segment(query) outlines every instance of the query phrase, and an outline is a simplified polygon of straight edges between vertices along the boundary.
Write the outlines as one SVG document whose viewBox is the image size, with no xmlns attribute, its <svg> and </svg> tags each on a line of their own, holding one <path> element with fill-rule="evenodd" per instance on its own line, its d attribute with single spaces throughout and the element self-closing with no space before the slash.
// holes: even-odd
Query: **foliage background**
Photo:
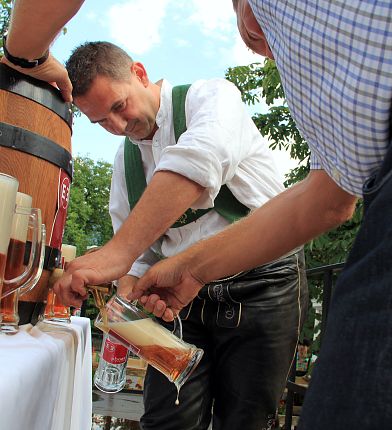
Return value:
<svg viewBox="0 0 392 430">
<path fill-rule="evenodd" d="M 112 171 L 112 165 L 104 161 L 95 161 L 87 157 L 76 157 L 74 160 L 74 174 L 70 194 L 70 199 L 66 224 L 66 228 L 64 234 L 63 243 L 74 244 L 77 248 L 77 255 L 82 255 L 89 247 L 102 245 L 112 238 L 112 228 L 109 213 L 109 202 L 110 186 Z"/>
<path fill-rule="evenodd" d="M 2 37 L 6 31 L 8 27 L 10 17 L 11 7 L 11 0 L 0 0 L 0 37 L 1 35 L 0 44 L 0 48 L 1 55 L 3 52 L 3 48 L 2 50 L 3 44 Z"/>
</svg>

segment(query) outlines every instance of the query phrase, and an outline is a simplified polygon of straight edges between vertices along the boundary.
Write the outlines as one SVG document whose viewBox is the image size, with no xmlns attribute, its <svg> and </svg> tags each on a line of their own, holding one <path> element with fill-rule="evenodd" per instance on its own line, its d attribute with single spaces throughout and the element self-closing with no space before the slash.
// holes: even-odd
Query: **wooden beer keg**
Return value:
<svg viewBox="0 0 392 430">
<path fill-rule="evenodd" d="M 31 195 L 33 199 L 33 206 L 41 209 L 43 222 L 46 227 L 46 246 L 44 270 L 41 279 L 34 289 L 19 299 L 20 324 L 34 322 L 40 312 L 47 295 L 49 277 L 52 271 L 60 262 L 61 245 L 65 224 L 70 185 L 72 178 L 72 156 L 71 151 L 72 115 L 69 104 L 64 102 L 59 91 L 49 84 L 26 76 L 0 63 L 0 171 L 15 177 L 19 180 L 19 191 Z"/>
</svg>

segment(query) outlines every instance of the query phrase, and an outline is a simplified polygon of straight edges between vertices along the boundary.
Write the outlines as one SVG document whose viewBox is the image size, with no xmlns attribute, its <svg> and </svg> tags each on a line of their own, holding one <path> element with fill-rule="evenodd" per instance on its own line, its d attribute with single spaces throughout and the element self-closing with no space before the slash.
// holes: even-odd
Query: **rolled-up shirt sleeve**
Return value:
<svg viewBox="0 0 392 430">
<path fill-rule="evenodd" d="M 185 107 L 187 123 L 187 130 L 180 137 L 176 145 L 168 146 L 163 150 L 155 171 L 169 170 L 182 175 L 200 184 L 205 188 L 205 193 L 194 203 L 193 208 L 208 208 L 214 206 L 214 200 L 223 184 L 228 183 L 233 177 L 239 164 L 249 150 L 250 141 L 241 140 L 242 127 L 238 124 L 244 124 L 244 117 L 248 115 L 238 90 L 232 83 L 222 79 L 205 81 L 198 81 L 192 85 L 188 92 Z"/>
</svg>

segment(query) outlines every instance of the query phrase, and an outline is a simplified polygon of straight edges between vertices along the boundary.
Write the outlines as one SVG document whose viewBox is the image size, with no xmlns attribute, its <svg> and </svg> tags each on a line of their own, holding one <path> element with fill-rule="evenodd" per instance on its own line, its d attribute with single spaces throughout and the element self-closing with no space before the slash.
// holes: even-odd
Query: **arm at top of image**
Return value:
<svg viewBox="0 0 392 430">
<path fill-rule="evenodd" d="M 83 0 L 37 0 L 33 1 L 25 0 L 16 0 L 11 15 L 10 25 L 7 37 L 6 46 L 9 53 L 14 57 L 30 60 L 38 59 L 44 56 L 48 50 L 50 45 L 64 26 L 77 12 L 83 3 Z M 38 66 L 31 68 L 23 68 L 14 64 L 3 57 L 2 62 L 24 74 L 55 84 L 61 91 L 65 101 L 72 101 L 71 95 L 72 87 L 65 69 L 55 58 L 49 55 L 48 59 Z"/>
<path fill-rule="evenodd" d="M 217 279 L 270 262 L 323 233 L 350 219 L 354 211 L 357 198 L 344 191 L 322 170 L 312 170 L 306 179 L 278 195 L 248 216 L 211 238 L 199 242 L 187 250 L 152 267 L 138 282 L 129 299 L 140 299 L 148 311 L 169 320 L 193 299 L 204 284 Z M 166 311 L 161 311 L 163 305 Z"/>
<path fill-rule="evenodd" d="M 7 47 L 14 56 L 30 59 L 38 58 L 42 56 L 49 47 L 57 35 L 65 25 L 77 12 L 83 3 L 83 0 L 37 0 L 33 1 L 27 0 L 16 0 L 13 7 L 11 17 L 10 26 L 7 39 Z"/>
</svg>

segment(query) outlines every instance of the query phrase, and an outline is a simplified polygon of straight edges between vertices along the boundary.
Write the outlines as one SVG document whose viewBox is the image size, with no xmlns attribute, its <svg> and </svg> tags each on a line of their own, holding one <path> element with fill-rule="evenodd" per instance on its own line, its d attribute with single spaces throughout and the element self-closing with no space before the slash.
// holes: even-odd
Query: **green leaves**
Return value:
<svg viewBox="0 0 392 430">
<path fill-rule="evenodd" d="M 11 8 L 12 2 L 11 0 L 0 0 L 0 43 L 1 51 L 0 49 L 1 54 L 0 56 L 4 55 L 3 54 L 3 48 L 2 50 L 3 44 L 2 38 L 7 29 L 8 29 L 11 12 Z"/>
<path fill-rule="evenodd" d="M 74 160 L 74 176 L 70 194 L 70 201 L 63 242 L 77 246 L 78 255 L 84 254 L 88 246 L 96 245 L 99 246 L 107 242 L 113 235 L 111 222 L 109 212 L 109 199 L 112 170 L 112 165 L 104 161 L 95 161 L 87 157 L 76 157 Z"/>
</svg>

